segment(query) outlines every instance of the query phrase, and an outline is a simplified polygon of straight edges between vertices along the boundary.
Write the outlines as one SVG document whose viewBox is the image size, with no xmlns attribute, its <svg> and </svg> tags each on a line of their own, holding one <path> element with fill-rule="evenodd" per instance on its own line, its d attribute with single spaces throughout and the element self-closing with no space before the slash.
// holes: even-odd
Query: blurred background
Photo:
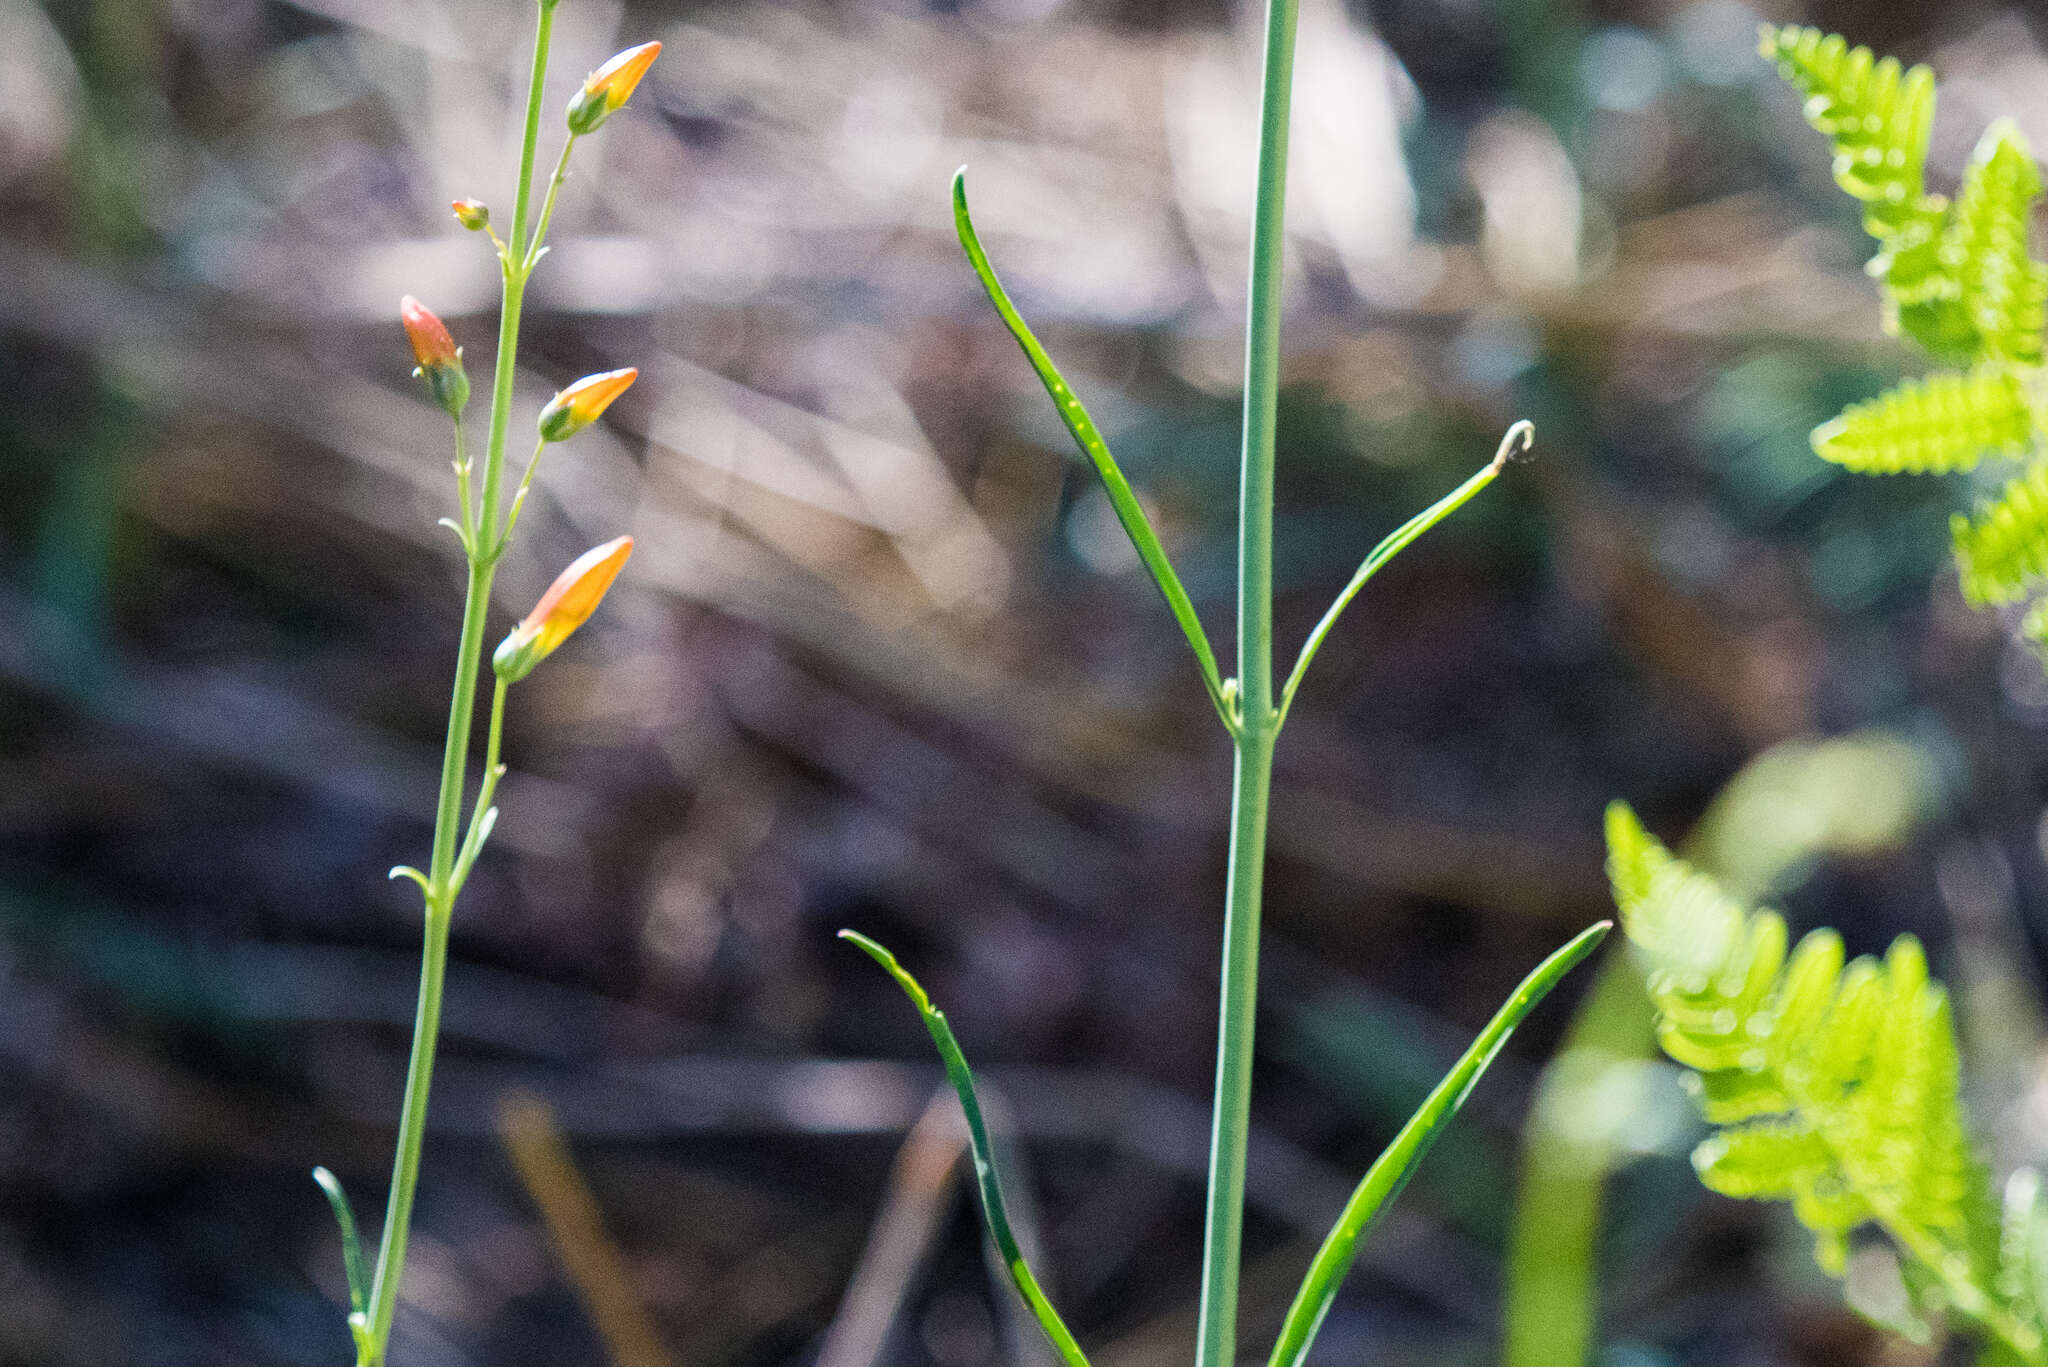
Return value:
<svg viewBox="0 0 2048 1367">
<path fill-rule="evenodd" d="M 1256 17 L 1215 0 L 561 0 L 543 149 L 581 75 L 629 42 L 668 45 L 631 107 L 581 147 L 530 302 L 515 422 L 581 372 L 636 363 L 643 375 L 601 425 L 551 454 L 502 576 L 496 634 L 584 547 L 631 530 L 640 551 L 595 623 L 513 695 L 502 820 L 458 913 L 443 1046 L 396 1362 L 973 1367 L 1045 1360 L 981 1253 L 950 1102 L 916 1016 L 838 927 L 887 941 L 929 984 L 990 1084 L 1041 1272 L 1101 1367 L 1173 1367 L 1192 1350 L 1229 759 L 1179 635 L 954 244 L 945 182 L 965 162 L 988 249 L 1147 500 L 1222 651 L 1231 637 L 1241 297 L 1255 119 Z M 1868 949 L 1915 930 L 1958 992 L 1983 1137 L 2000 1164 L 2048 1144 L 2037 977 L 2047 930 L 2048 675 L 1956 593 L 1944 528 L 1962 483 L 1847 478 L 1809 454 L 1808 429 L 1921 363 L 1882 334 L 1856 217 L 1791 96 L 1753 54 L 1758 20 L 1813 22 L 1937 68 L 1943 87 L 1929 176 L 1947 185 L 1995 114 L 2048 144 L 2048 27 L 2031 5 L 1728 0 L 1303 0 L 1277 533 L 1283 660 L 1375 539 L 1478 467 L 1514 418 L 1536 423 L 1536 454 L 1375 582 L 1321 654 L 1281 749 L 1272 841 L 1245 1320 L 1258 1352 L 1349 1185 L 1518 977 L 1567 935 L 1607 912 L 1598 816 L 1616 795 L 1730 881 Z M 412 380 L 396 299 L 419 294 L 490 373 L 496 263 L 446 212 L 457 195 L 509 206 L 531 13 L 511 0 L 0 0 L 0 1365 L 345 1363 L 340 1241 L 307 1169 L 331 1165 L 377 1228 L 417 980 L 417 895 L 383 871 L 426 854 L 461 591 L 444 420 Z M 1706 1197 L 1685 1161 L 1696 1121 L 1670 1076 L 1645 1064 L 1538 1080 L 1596 974 L 1584 973 L 1534 1018 L 1365 1253 L 1320 1342 L 1328 1363 L 1495 1363 L 1511 1293 L 1528 1327 L 1516 1367 L 1576 1367 L 1569 1260 L 1510 1234 L 1525 1117 L 1554 1178 L 1614 1169 L 1595 1258 L 1602 1364 L 1933 1362 L 1852 1315 L 1782 1211 Z M 1616 1057 L 1641 1050 L 1622 982 Z M 1554 1190 L 1556 1233 L 1593 1197 Z"/>
</svg>

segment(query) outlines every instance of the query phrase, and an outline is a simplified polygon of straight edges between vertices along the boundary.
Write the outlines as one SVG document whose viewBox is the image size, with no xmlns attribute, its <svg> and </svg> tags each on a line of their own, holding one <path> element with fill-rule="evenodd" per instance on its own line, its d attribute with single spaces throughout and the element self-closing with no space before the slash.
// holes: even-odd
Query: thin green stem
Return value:
<svg viewBox="0 0 2048 1367">
<path fill-rule="evenodd" d="M 1218 1053 L 1196 1367 L 1231 1367 L 1236 1355 L 1237 1313 L 1257 981 L 1259 924 L 1273 747 L 1278 728 L 1272 669 L 1272 557 L 1274 478 L 1286 173 L 1297 0 L 1268 0 L 1258 164 L 1251 247 L 1240 508 L 1238 658 L 1241 708 L 1235 743 L 1231 855 L 1225 918 Z"/>
<path fill-rule="evenodd" d="M 457 857 L 451 877 L 452 895 L 459 895 L 496 821 L 495 793 L 505 771 L 501 759 L 503 720 L 508 684 L 503 676 L 496 679 L 489 725 L 486 758 L 480 790 L 472 811 L 468 831 Z"/>
<path fill-rule="evenodd" d="M 1235 1359 L 1237 1294 L 1246 1175 L 1263 870 L 1274 734 L 1269 730 L 1261 736 L 1238 740 L 1232 797 L 1233 819 L 1226 904 L 1217 1074 L 1212 1129 L 1198 1367 L 1229 1367 Z"/>
<path fill-rule="evenodd" d="M 567 166 L 578 135 L 572 131 L 567 136 L 561 153 L 551 177 L 545 194 L 538 224 L 531 243 L 522 259 L 522 272 L 530 274 L 537 264 L 544 245 L 559 191 L 566 178 Z"/>
<path fill-rule="evenodd" d="M 444 754 L 431 861 L 424 884 L 425 924 L 420 992 L 391 1185 L 365 1333 L 358 1352 L 360 1367 L 384 1367 L 403 1272 L 419 1169 L 440 1018 L 450 926 L 457 888 L 454 876 L 476 692 L 495 562 L 468 538 L 469 573 Z M 523 250 L 555 0 L 540 0 L 514 215 L 512 253 L 506 264 L 488 441 L 475 528 L 496 526 L 506 433 L 508 429 L 525 273 L 513 267 Z"/>
<path fill-rule="evenodd" d="M 426 912 L 420 993 L 401 1121 L 399 1149 L 367 1319 L 368 1333 L 359 1360 L 363 1367 L 383 1367 L 396 1307 L 397 1289 L 406 1254 L 410 1216 L 418 1182 L 419 1154 L 423 1136 L 443 993 L 449 931 L 452 917 L 444 897 L 430 898 Z"/>
<path fill-rule="evenodd" d="M 501 556 L 512 535 L 536 473 L 538 464 L 548 444 L 543 438 L 538 442 L 515 492 L 506 517 L 505 525 L 488 554 L 494 560 Z"/>
</svg>

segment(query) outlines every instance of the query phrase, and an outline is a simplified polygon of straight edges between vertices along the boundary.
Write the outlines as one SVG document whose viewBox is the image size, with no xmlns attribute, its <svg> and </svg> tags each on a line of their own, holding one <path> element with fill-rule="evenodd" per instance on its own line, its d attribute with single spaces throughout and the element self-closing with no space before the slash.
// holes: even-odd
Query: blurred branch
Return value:
<svg viewBox="0 0 2048 1367">
<path fill-rule="evenodd" d="M 597 1201 L 577 1167 L 551 1106 L 532 1091 L 514 1090 L 499 1098 L 498 1132 L 515 1169 L 546 1224 L 551 1241 L 616 1367 L 671 1367 L 674 1362 L 633 1285 L 622 1255 L 608 1234 Z"/>
</svg>

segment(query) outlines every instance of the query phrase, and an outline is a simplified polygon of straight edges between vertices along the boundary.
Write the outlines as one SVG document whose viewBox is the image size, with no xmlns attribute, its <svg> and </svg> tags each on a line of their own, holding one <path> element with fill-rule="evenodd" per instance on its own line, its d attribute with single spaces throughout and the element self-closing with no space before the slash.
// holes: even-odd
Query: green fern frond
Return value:
<svg viewBox="0 0 2048 1367">
<path fill-rule="evenodd" d="M 1693 1160 L 1705 1185 L 1731 1196 L 1790 1201 L 1797 1218 L 1816 1236 L 1816 1259 L 1833 1275 L 1843 1274 L 1851 1233 L 1873 1223 L 1889 1234 L 1914 1282 L 1936 1290 L 1936 1299 L 1979 1323 L 2029 1359 L 2039 1360 L 2041 1337 L 2033 1302 L 2010 1288 L 2018 1274 L 2000 1248 L 2013 1242 L 1967 1136 L 1959 1096 L 1958 1052 L 1947 993 L 1928 977 L 1924 953 L 1910 935 L 1897 939 L 1881 962 L 1864 956 L 1845 964 L 1842 942 L 1832 931 L 1815 931 L 1789 952 L 1785 923 L 1775 912 L 1747 910 L 1652 838 L 1625 804 L 1615 803 L 1608 812 L 1609 869 L 1625 932 L 1644 960 L 1661 1046 L 1692 1072 L 1714 1134 L 1697 1148 Z"/>
<path fill-rule="evenodd" d="M 1975 606 L 2014 602 L 2026 596 L 2032 581 L 2048 574 L 2048 463 L 2039 464 L 2007 485 L 1993 502 L 1980 506 L 1973 517 L 1955 513 L 1950 523 L 1964 597 Z"/>
<path fill-rule="evenodd" d="M 1858 473 L 1939 473 L 1971 468 L 1986 454 L 2013 456 L 2023 453 L 2031 438 L 2033 419 L 2024 385 L 2010 369 L 1993 364 L 1965 374 L 1936 374 L 1908 381 L 1868 401 L 1853 405 L 1811 434 L 1817 455 Z"/>
<path fill-rule="evenodd" d="M 1805 118 L 1834 143 L 1834 177 L 1841 188 L 1863 204 L 1863 226 L 1881 245 L 1868 270 L 1885 284 L 1887 328 L 1911 336 L 1944 360 L 1967 360 L 1976 348 L 1975 328 L 1962 299 L 1962 281 L 1945 267 L 1942 250 L 1948 202 L 1924 190 L 1924 165 L 1935 105 L 1934 77 L 1924 64 L 1904 69 L 1895 58 L 1878 59 L 1870 50 L 1812 27 L 1762 28 L 1760 51 L 1805 98 Z"/>
<path fill-rule="evenodd" d="M 2043 325 L 2048 322 L 2048 268 L 2030 257 L 2029 228 L 2034 201 L 2041 195 L 2042 182 L 2028 143 L 2009 121 L 2000 120 L 1984 133 L 1962 183 L 1941 248 L 1942 265 L 1960 282 L 1962 300 L 1984 355 L 2028 363 L 2041 362 Z"/>
<path fill-rule="evenodd" d="M 1763 28 L 1760 51 L 1806 99 L 1805 115 L 1811 125 L 1834 141 L 1834 176 L 1843 190 L 1864 203 L 1871 235 L 1888 238 L 1942 210 L 1942 200 L 1924 194 L 1923 169 L 1935 104 L 1933 73 L 1922 64 L 1904 70 L 1895 58 L 1877 59 L 1868 47 L 1850 47 L 1844 38 L 1809 27 Z"/>
</svg>

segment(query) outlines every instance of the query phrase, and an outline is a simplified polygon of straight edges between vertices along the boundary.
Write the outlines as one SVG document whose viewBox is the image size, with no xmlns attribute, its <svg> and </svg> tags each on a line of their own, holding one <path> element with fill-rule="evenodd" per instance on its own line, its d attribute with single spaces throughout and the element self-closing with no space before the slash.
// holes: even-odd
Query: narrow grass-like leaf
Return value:
<svg viewBox="0 0 2048 1367">
<path fill-rule="evenodd" d="M 1613 927 L 1609 921 L 1588 928 L 1550 956 L 1527 977 L 1367 1172 L 1319 1251 L 1289 1311 L 1269 1361 L 1270 1367 L 1300 1367 L 1357 1253 L 1364 1232 L 1401 1191 L 1428 1150 L 1470 1094 L 1515 1028 L 1566 974 L 1593 951 Z"/>
<path fill-rule="evenodd" d="M 988 1230 L 1019 1293 L 1068 1367 L 1088 1367 L 1088 1359 L 1044 1294 L 1023 1257 L 1009 1223 L 990 1140 L 969 1067 L 945 1017 L 918 982 L 883 945 L 852 930 L 840 930 L 839 936 L 861 948 L 890 974 L 919 1011 L 943 1061 L 949 1079 L 958 1096 L 968 1127 L 978 1189 Z"/>
<path fill-rule="evenodd" d="M 317 1166 L 311 1174 L 327 1198 L 339 1227 L 342 1239 L 344 1264 L 349 1291 L 352 1314 L 359 1316 L 367 1312 L 368 1282 L 358 1229 L 352 1210 L 339 1179 L 324 1166 Z"/>
<path fill-rule="evenodd" d="M 1196 611 L 1155 530 L 1089 414 L 1008 297 L 980 241 L 968 211 L 964 167 L 955 173 L 952 187 L 955 223 L 959 241 L 992 304 L 1035 370 L 1062 419 L 1096 473 L 1123 528 L 1169 606 L 1196 657 L 1206 687 L 1227 728 L 1236 730 L 1235 710 L 1226 693 L 1213 650 Z"/>
<path fill-rule="evenodd" d="M 1406 547 L 1488 487 L 1515 452 L 1528 450 L 1535 438 L 1532 424 L 1519 420 L 1508 429 L 1490 462 L 1439 501 L 1407 521 L 1373 548 L 1307 638 L 1282 690 L 1278 710 L 1283 721 L 1295 693 L 1310 664 L 1337 621 L 1368 580 Z"/>
</svg>

